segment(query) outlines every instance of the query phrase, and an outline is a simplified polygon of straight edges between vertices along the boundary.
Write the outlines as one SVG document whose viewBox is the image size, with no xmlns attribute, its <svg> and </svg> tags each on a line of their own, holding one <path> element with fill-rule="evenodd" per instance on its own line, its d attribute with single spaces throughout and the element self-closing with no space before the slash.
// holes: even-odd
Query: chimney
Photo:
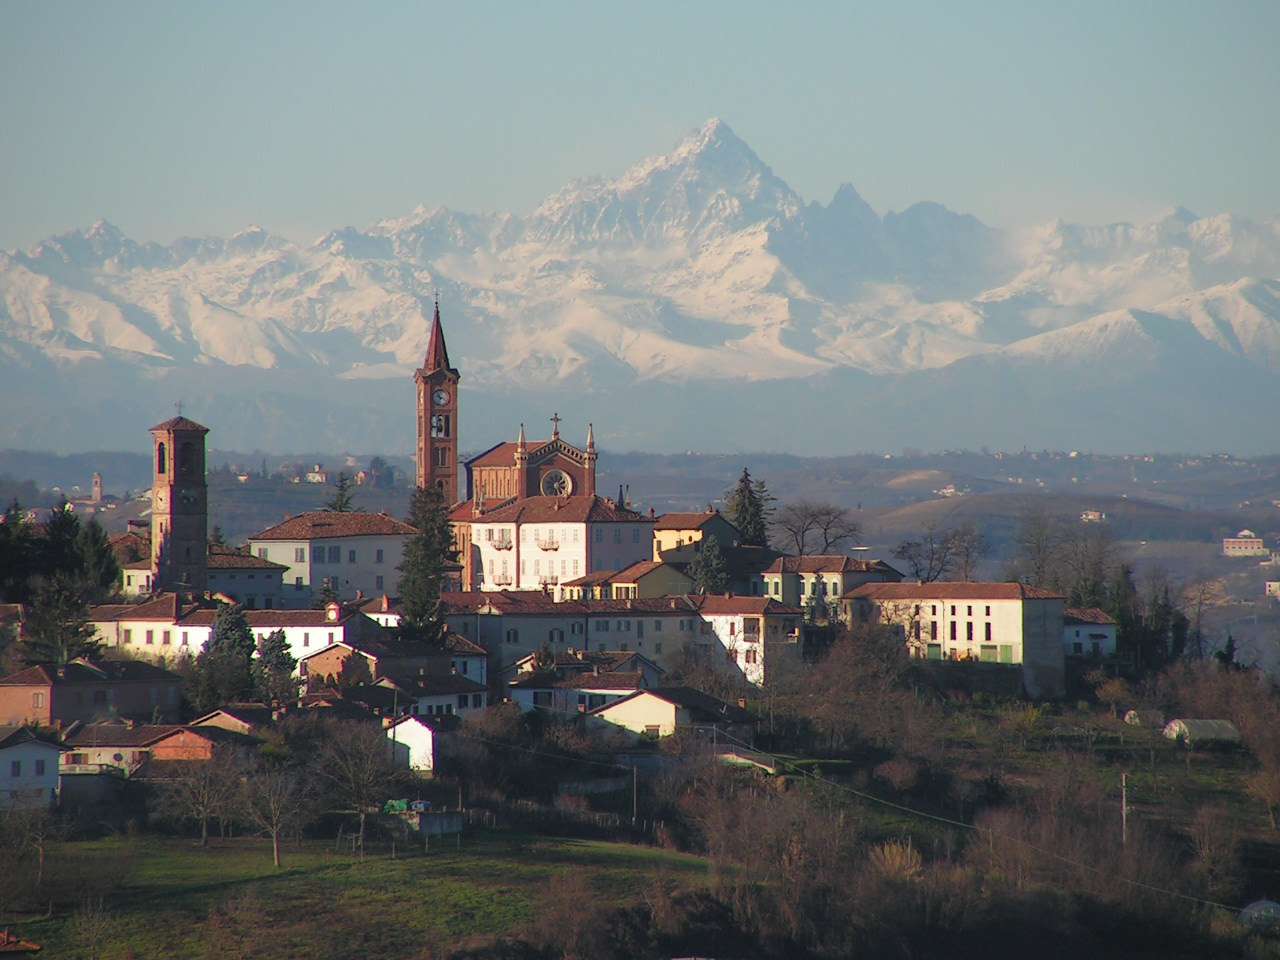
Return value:
<svg viewBox="0 0 1280 960">
<path fill-rule="evenodd" d="M 355 601 L 358 603 L 364 599 L 363 591 L 358 589 L 355 595 Z"/>
<path fill-rule="evenodd" d="M 380 607 L 382 612 L 389 612 L 390 608 L 390 600 L 388 595 L 384 593 L 381 598 L 381 603 Z"/>
</svg>

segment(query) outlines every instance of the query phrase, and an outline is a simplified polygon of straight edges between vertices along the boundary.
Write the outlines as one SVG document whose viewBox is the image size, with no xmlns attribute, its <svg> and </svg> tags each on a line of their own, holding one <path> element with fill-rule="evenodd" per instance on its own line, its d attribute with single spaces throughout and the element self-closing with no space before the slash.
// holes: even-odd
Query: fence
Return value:
<svg viewBox="0 0 1280 960">
<path fill-rule="evenodd" d="M 651 840 L 663 826 L 663 821 L 644 818 L 633 819 L 620 813 L 594 811 L 547 805 L 525 800 L 507 800 L 500 803 L 470 807 L 462 812 L 467 826 L 519 830 L 535 828 L 543 832 L 608 839 Z"/>
</svg>

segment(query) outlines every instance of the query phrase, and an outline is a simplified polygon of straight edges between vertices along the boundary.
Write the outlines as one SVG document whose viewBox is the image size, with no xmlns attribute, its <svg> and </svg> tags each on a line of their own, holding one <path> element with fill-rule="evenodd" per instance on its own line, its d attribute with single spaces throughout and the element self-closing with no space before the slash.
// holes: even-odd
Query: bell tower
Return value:
<svg viewBox="0 0 1280 960">
<path fill-rule="evenodd" d="M 180 415 L 150 428 L 153 439 L 153 468 L 151 542 L 151 560 L 155 592 L 166 591 L 198 593 L 207 589 L 207 496 L 205 453 L 206 427 Z"/>
<path fill-rule="evenodd" d="M 458 394 L 459 372 L 450 366 L 440 318 L 439 305 L 437 300 L 424 366 L 415 372 L 414 377 L 417 388 L 417 484 L 419 488 L 434 486 L 441 490 L 447 507 L 458 502 L 458 458 L 457 454 L 459 398 Z"/>
</svg>

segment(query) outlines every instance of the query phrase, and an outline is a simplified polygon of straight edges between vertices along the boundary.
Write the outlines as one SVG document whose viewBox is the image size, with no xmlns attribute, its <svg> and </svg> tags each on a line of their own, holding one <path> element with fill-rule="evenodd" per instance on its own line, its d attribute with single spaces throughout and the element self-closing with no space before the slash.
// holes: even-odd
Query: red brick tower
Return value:
<svg viewBox="0 0 1280 960">
<path fill-rule="evenodd" d="M 418 437 L 416 454 L 417 466 L 417 485 L 421 488 L 433 485 L 442 491 L 446 504 L 451 506 L 458 501 L 458 421 L 459 399 L 458 394 L 459 372 L 450 366 L 437 301 L 424 366 L 414 373 L 418 393 L 417 402 Z"/>
</svg>

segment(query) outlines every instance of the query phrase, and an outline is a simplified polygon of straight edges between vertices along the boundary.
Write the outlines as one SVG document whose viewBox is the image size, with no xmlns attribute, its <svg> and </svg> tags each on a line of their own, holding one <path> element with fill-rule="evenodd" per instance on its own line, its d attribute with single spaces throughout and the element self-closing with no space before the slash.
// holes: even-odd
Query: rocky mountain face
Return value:
<svg viewBox="0 0 1280 960">
<path fill-rule="evenodd" d="M 253 226 L 229 238 L 182 238 L 169 245 L 135 242 L 104 221 L 0 258 L 0 445 L 64 449 L 136 445 L 176 401 L 213 428 L 220 448 L 408 450 L 413 428 L 411 371 L 424 353 L 433 296 L 439 291 L 453 360 L 464 372 L 464 445 L 477 448 L 513 434 L 518 422 L 560 410 L 597 421 L 597 437 L 616 448 L 824 451 L 979 445 L 1262 450 L 1274 445 L 1266 411 L 1280 396 L 1280 219 L 1256 222 L 1226 214 L 1202 218 L 1180 208 L 1152 223 L 1085 226 L 1056 222 L 1020 232 L 1004 232 L 930 202 L 880 216 L 846 183 L 827 204 L 806 203 L 723 123 L 713 119 L 667 154 L 641 162 L 614 180 L 578 180 L 547 199 L 528 217 L 419 208 L 402 218 L 335 230 L 302 247 Z"/>
</svg>

